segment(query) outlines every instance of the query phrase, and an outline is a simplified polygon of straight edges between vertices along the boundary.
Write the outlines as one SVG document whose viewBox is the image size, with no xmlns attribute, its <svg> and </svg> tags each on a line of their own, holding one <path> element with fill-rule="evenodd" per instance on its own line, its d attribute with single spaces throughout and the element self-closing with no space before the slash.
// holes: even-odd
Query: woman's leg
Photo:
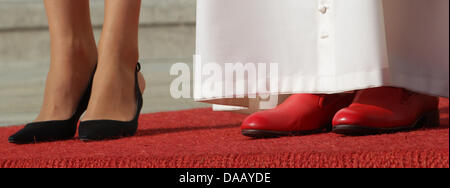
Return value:
<svg viewBox="0 0 450 188">
<path fill-rule="evenodd" d="M 97 59 L 97 51 L 92 29 L 89 10 L 89 0 L 44 0 L 49 24 L 51 44 L 51 60 L 50 69 L 47 76 L 46 86 L 43 103 L 40 113 L 35 121 L 60 120 L 70 119 L 78 105 L 80 99 L 88 84 Z"/>
<path fill-rule="evenodd" d="M 139 57 L 138 44 L 138 29 L 141 0 L 107 0 L 105 3 L 105 17 L 103 29 L 99 45 L 99 57 L 98 68 L 95 76 L 91 98 L 87 112 L 83 119 L 84 120 L 107 119 L 125 121 L 129 121 L 135 116 L 136 110 L 136 100 L 134 87 L 135 79 L 135 69 Z M 140 74 L 140 85 L 144 80 Z"/>
</svg>

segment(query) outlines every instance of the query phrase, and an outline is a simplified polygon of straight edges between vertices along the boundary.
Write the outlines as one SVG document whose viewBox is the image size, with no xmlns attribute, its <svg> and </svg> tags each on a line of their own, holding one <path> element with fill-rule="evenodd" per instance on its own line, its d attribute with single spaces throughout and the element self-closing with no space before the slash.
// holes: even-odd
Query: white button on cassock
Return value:
<svg viewBox="0 0 450 188">
<path fill-rule="evenodd" d="M 323 13 L 321 14 L 326 14 L 328 9 L 328 7 L 323 7 L 319 9 L 319 12 Z"/>
<path fill-rule="evenodd" d="M 321 39 L 325 39 L 329 38 L 329 32 L 332 23 L 331 22 L 330 18 L 329 11 L 331 7 L 332 3 L 333 0 L 318 0 L 319 4 L 318 7 L 318 11 L 322 14 L 320 15 L 319 16 L 319 27 L 320 37 Z"/>
<path fill-rule="evenodd" d="M 319 75 L 324 76 L 333 76 L 335 68 L 335 57 L 334 40 L 333 35 L 334 37 L 334 32 L 333 13 L 332 0 L 318 0 L 318 29 L 317 49 L 318 71 Z"/>
</svg>

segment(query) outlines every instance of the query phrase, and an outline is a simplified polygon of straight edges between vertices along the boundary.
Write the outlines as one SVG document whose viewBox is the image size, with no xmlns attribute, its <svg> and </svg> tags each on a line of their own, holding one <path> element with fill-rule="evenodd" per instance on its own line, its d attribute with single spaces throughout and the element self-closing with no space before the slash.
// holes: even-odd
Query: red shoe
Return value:
<svg viewBox="0 0 450 188">
<path fill-rule="evenodd" d="M 291 96 L 283 103 L 274 109 L 255 113 L 245 119 L 241 127 L 243 135 L 258 138 L 272 137 L 291 136 L 321 132 L 326 130 L 331 131 L 331 122 L 334 115 L 337 111 L 351 104 L 354 94 L 340 94 L 326 95 L 304 94 L 296 94 Z"/>
<path fill-rule="evenodd" d="M 393 132 L 408 130 L 415 128 L 419 128 L 425 125 L 439 125 L 439 114 L 438 109 L 439 99 L 437 98 L 408 91 L 404 89 L 391 87 L 382 87 L 359 91 L 356 95 L 354 101 L 350 106 L 339 111 L 335 116 L 333 120 L 333 132 L 340 134 L 357 135 L 375 134 Z"/>
</svg>

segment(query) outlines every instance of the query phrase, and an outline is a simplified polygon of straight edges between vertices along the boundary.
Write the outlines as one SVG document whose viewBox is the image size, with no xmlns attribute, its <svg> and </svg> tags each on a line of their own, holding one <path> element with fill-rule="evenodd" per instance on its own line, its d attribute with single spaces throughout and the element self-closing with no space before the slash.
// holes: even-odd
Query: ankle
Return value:
<svg viewBox="0 0 450 188">
<path fill-rule="evenodd" d="M 120 67 L 126 69 L 134 70 L 138 61 L 139 57 L 139 51 L 137 41 L 129 40 L 131 41 L 116 40 L 112 40 L 107 37 L 101 39 L 99 45 L 98 49 L 99 57 L 99 64 L 106 64 Z"/>
<path fill-rule="evenodd" d="M 68 37 L 65 39 L 52 40 L 51 44 L 51 48 L 52 60 L 55 60 L 57 62 L 67 62 L 72 63 L 75 65 L 86 64 L 92 67 L 96 64 L 98 56 L 97 49 L 95 41 L 87 40 L 83 38 L 76 38 Z"/>
<path fill-rule="evenodd" d="M 104 53 L 100 53 L 99 58 L 99 65 L 102 66 L 111 66 L 119 68 L 123 70 L 132 70 L 134 71 L 136 67 L 136 63 L 138 62 L 138 53 L 135 51 L 127 51 L 129 52 L 124 52 L 110 53 L 112 52 Z"/>
</svg>

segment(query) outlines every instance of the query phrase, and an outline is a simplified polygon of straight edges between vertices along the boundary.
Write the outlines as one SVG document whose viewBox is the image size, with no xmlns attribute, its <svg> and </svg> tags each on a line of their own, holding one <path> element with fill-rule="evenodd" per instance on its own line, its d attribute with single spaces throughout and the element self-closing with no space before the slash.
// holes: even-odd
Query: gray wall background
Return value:
<svg viewBox="0 0 450 188">
<path fill-rule="evenodd" d="M 33 120 L 38 113 L 41 105 L 45 79 L 48 70 L 50 53 L 48 27 L 44 8 L 42 0 L 0 0 L 0 126 L 21 124 Z M 140 31 L 140 49 L 141 61 L 148 86 L 144 95 L 145 101 L 143 112 L 145 113 L 205 107 L 210 106 L 202 103 L 196 103 L 191 99 L 185 99 L 175 100 L 170 97 L 169 84 L 175 78 L 169 75 L 170 66 L 177 62 L 184 62 L 192 64 L 192 56 L 195 50 L 195 14 L 196 0 L 143 0 L 142 4 Z M 103 16 L 103 0 L 91 0 L 91 14 L 97 40 L 101 31 Z"/>
</svg>

